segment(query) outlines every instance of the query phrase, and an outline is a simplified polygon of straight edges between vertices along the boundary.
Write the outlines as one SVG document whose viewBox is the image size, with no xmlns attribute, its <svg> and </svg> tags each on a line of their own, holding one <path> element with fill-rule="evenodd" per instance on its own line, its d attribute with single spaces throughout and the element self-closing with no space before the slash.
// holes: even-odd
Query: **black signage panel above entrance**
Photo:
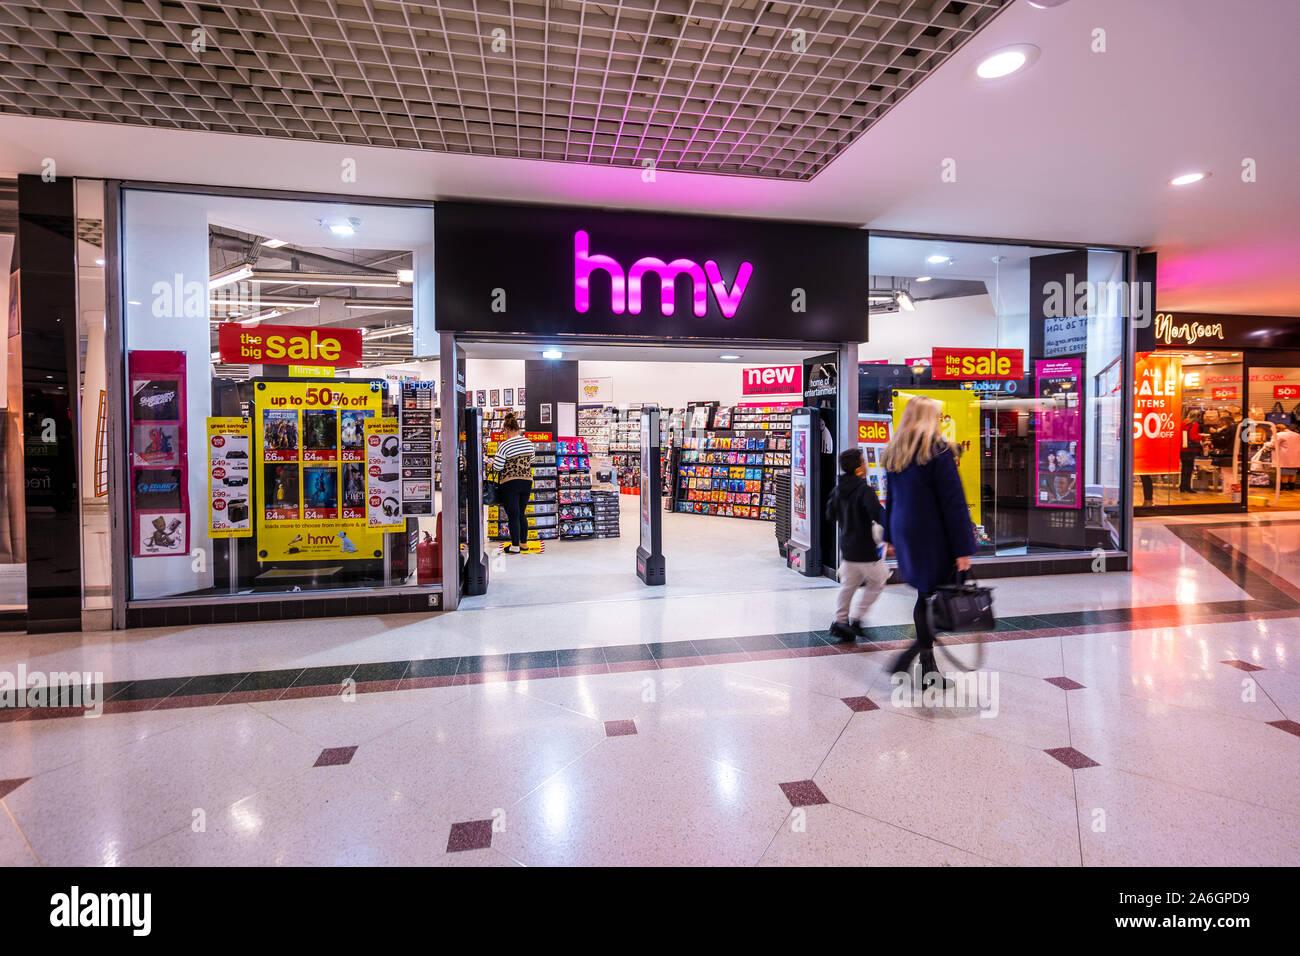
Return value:
<svg viewBox="0 0 1300 956">
<path fill-rule="evenodd" d="M 435 211 L 436 324 L 439 331 L 547 335 L 599 335 L 824 342 L 867 340 L 867 232 L 851 228 L 643 213 L 453 202 L 438 204 Z"/>
<path fill-rule="evenodd" d="M 1157 311 L 1149 327 L 1137 329 L 1137 346 L 1139 351 L 1185 347 L 1197 350 L 1300 349 L 1300 318 L 1289 317 Z"/>
</svg>

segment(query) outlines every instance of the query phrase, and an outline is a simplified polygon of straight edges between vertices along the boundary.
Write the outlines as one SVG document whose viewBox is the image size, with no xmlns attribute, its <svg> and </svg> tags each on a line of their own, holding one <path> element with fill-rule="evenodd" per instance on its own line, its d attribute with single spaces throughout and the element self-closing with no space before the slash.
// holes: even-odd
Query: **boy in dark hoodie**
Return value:
<svg viewBox="0 0 1300 956">
<path fill-rule="evenodd" d="M 839 571 L 840 589 L 837 602 L 836 619 L 829 629 L 831 635 L 841 641 L 851 641 L 863 635 L 861 620 L 866 610 L 880 595 L 890 574 L 873 534 L 873 523 L 884 525 L 884 511 L 874 491 L 865 480 L 866 466 L 861 450 L 854 448 L 843 451 L 839 457 L 842 473 L 828 500 L 826 512 L 828 519 L 838 524 L 841 555 Z"/>
</svg>

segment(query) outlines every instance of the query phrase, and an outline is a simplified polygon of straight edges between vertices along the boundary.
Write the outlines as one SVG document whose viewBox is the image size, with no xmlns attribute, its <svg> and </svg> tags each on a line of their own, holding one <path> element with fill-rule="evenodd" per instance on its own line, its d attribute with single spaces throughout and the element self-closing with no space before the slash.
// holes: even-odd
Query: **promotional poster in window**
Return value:
<svg viewBox="0 0 1300 956">
<path fill-rule="evenodd" d="M 1037 397 L 1050 401 L 1050 405 L 1041 402 L 1035 418 L 1036 506 L 1046 508 L 1077 508 L 1081 506 L 1080 470 L 1082 457 L 1080 391 L 1082 372 L 1080 359 L 1039 360 L 1035 365 Z"/>
</svg>

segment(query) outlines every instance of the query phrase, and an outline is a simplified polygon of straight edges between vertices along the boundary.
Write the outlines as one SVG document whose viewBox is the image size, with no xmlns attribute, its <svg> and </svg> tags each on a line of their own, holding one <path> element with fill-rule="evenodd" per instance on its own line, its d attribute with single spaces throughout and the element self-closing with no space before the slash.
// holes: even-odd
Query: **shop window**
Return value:
<svg viewBox="0 0 1300 956">
<path fill-rule="evenodd" d="M 436 337 L 432 329 L 432 211 L 428 208 L 271 200 L 127 189 L 123 201 L 126 474 L 131 593 L 133 601 L 423 586 L 439 583 L 439 495 Z"/>
<path fill-rule="evenodd" d="M 982 555 L 1009 556 L 1122 549 L 1124 545 L 1124 315 L 1128 304 L 1124 254 L 1109 250 L 1065 250 L 1030 246 L 871 236 L 869 256 L 871 279 L 869 341 L 860 345 L 859 390 L 860 430 L 872 474 L 887 492 L 887 475 L 871 466 L 910 398 L 924 395 L 942 403 L 945 435 L 959 453 L 959 469 Z"/>
<path fill-rule="evenodd" d="M 1140 353 L 1135 357 L 1134 394 L 1134 468 L 1133 491 L 1135 508 L 1198 508 L 1220 506 L 1227 508 L 1240 503 L 1241 435 L 1246 399 L 1241 352 L 1160 350 Z"/>
</svg>

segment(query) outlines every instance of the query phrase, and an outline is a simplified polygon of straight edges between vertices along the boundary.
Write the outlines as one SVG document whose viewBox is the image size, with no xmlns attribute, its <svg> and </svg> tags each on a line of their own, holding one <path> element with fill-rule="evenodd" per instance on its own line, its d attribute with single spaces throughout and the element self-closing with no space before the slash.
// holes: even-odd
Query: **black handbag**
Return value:
<svg viewBox="0 0 1300 956">
<path fill-rule="evenodd" d="M 499 486 L 498 481 L 490 480 L 484 480 L 482 499 L 485 506 L 500 505 Z"/>
<path fill-rule="evenodd" d="M 928 599 L 934 627 L 938 631 L 957 633 L 968 632 L 987 632 L 995 629 L 996 621 L 993 610 L 992 588 L 980 585 L 968 572 L 958 572 L 956 576 L 956 583 L 939 586 Z"/>
</svg>

